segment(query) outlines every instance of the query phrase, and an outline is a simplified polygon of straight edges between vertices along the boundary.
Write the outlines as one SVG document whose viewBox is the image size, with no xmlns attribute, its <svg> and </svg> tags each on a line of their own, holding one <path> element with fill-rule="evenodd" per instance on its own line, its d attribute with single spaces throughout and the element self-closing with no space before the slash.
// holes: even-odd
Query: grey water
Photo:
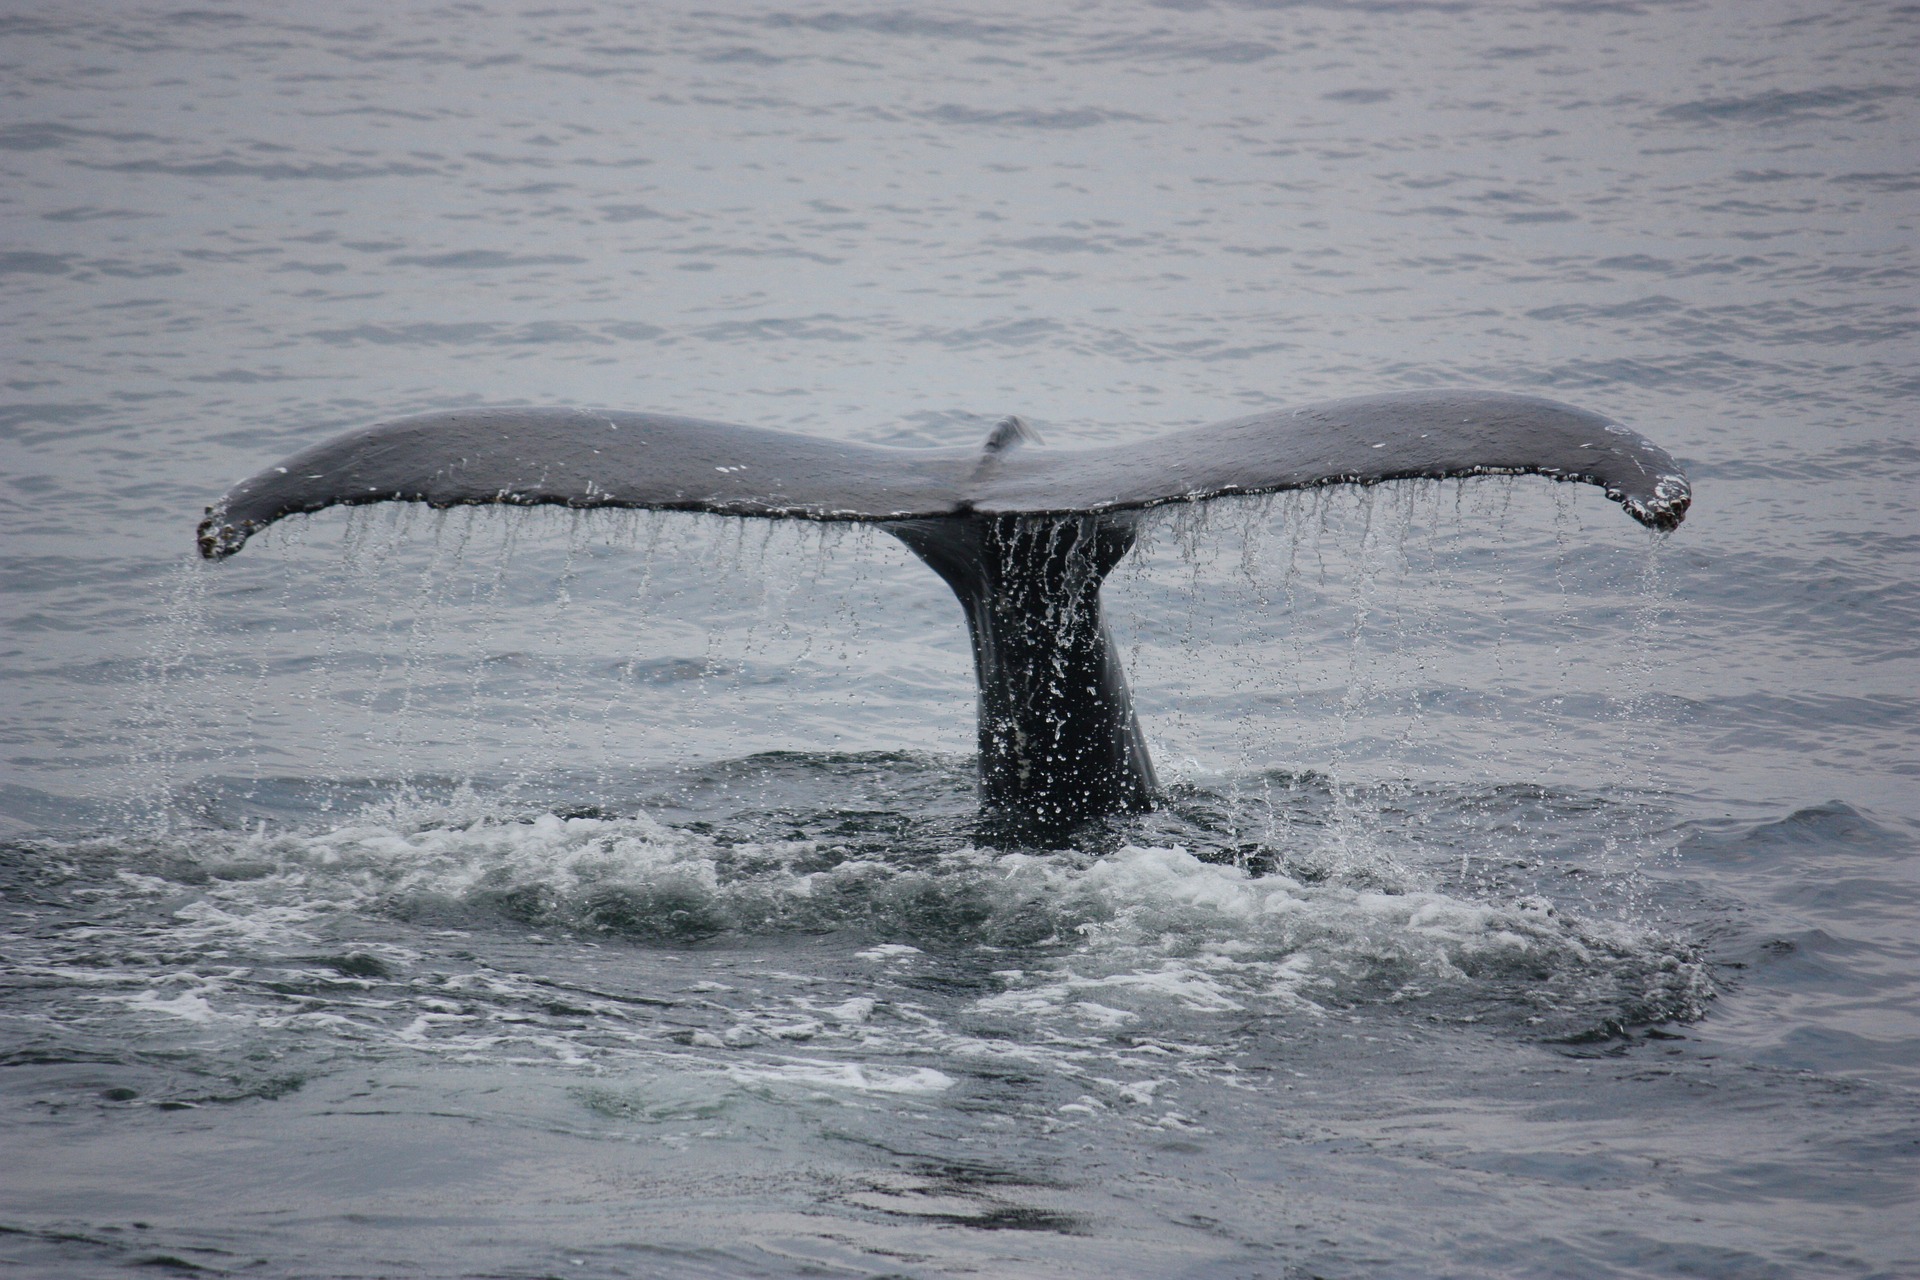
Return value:
<svg viewBox="0 0 1920 1280">
<path fill-rule="evenodd" d="M 1886 1277 L 1920 1275 L 1920 259 L 1920 9 L 1880 2 L 820 4 L 95 4 L 0 5 L 4 582 L 0 605 L 0 1260 L 21 1275 L 528 1276 Z M 1394 486 L 1162 512 L 1106 592 L 1167 800 L 1054 848 L 997 848 L 973 830 L 971 672 L 961 615 L 943 585 L 883 534 L 679 516 L 371 509 L 291 520 L 218 567 L 191 558 L 199 510 L 234 480 L 340 429 L 436 406 L 536 403 L 654 409 L 896 445 L 966 445 L 1018 412 L 1057 446 L 1131 439 L 1313 398 L 1436 385 L 1546 393 L 1625 420 L 1682 459 L 1697 488 L 1687 525 L 1653 538 L 1593 490 L 1520 479 Z"/>
</svg>

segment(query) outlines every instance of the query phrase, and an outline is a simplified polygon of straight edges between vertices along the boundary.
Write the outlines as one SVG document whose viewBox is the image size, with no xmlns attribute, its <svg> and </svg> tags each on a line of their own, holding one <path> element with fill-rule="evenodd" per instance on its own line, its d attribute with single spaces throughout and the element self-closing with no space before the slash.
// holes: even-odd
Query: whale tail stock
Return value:
<svg viewBox="0 0 1920 1280">
<path fill-rule="evenodd" d="M 1131 444 L 1048 451 L 1020 418 L 1003 419 L 980 449 L 904 449 L 829 441 L 799 434 L 655 414 L 549 409 L 488 409 L 433 413 L 336 436 L 236 485 L 208 509 L 197 535 L 202 556 L 218 560 L 238 552 L 252 534 L 284 516 L 344 504 L 415 500 L 436 507 L 487 503 L 685 510 L 726 515 L 874 523 L 900 539 L 954 589 L 968 622 L 979 692 L 979 769 L 982 804 L 989 814 L 1031 834 L 1056 833 L 1088 818 L 1151 807 L 1156 782 L 1122 669 L 1100 612 L 1099 585 L 1132 547 L 1142 511 L 1171 503 L 1346 483 L 1527 473 L 1600 486 L 1637 521 L 1661 531 L 1679 526 L 1692 496 L 1685 474 L 1660 447 L 1600 415 L 1536 397 L 1486 392 L 1420 392 L 1357 398 L 1264 413 Z"/>
<path fill-rule="evenodd" d="M 1088 818 L 1150 808 L 1157 783 L 1123 670 L 1101 611 L 1100 584 L 1134 544 L 1138 513 L 965 516 L 883 523 L 950 586 L 963 607 L 972 647 L 978 693 L 978 771 L 982 806 L 997 823 L 1036 832 L 1063 831 Z"/>
</svg>

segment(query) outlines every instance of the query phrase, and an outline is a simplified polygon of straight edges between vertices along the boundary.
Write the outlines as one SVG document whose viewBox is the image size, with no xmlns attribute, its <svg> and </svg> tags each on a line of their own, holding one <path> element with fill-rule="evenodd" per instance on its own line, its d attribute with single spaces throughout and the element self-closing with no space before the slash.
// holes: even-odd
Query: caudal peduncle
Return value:
<svg viewBox="0 0 1920 1280">
<path fill-rule="evenodd" d="M 1100 585 L 1135 543 L 1138 513 L 999 516 L 970 515 L 883 524 L 946 581 L 961 602 L 971 637 L 978 692 L 979 785 L 984 814 L 998 828 L 1034 837 L 1062 834 L 1090 818 L 1151 808 L 1157 784 L 1121 664 L 1101 612 Z"/>
</svg>

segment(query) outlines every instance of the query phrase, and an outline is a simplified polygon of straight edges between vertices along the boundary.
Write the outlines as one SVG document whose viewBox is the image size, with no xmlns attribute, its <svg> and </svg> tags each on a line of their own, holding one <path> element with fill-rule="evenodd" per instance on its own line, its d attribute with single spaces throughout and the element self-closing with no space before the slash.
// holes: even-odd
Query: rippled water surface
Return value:
<svg viewBox="0 0 1920 1280">
<path fill-rule="evenodd" d="M 5 640 L 0 642 L 0 1257 L 24 1275 L 573 1276 L 1899 1276 L 1920 1274 L 1919 449 L 1919 10 L 1880 3 L 1404 3 L 974 6 L 0 5 Z M 1123 440 L 1322 397 L 1438 385 L 1546 393 L 1621 418 L 1673 451 L 1697 486 L 1687 525 L 1653 539 L 1594 491 L 1518 479 L 1390 486 L 1161 513 L 1105 592 L 1167 795 L 1158 811 L 1081 832 L 1069 848 L 1001 848 L 974 827 L 970 657 L 952 595 L 884 534 L 682 516 L 372 509 L 290 520 L 226 565 L 191 561 L 198 511 L 233 480 L 333 432 L 408 410 L 517 402 L 646 408 L 899 445 L 968 445 L 1017 412 L 1057 445 Z"/>
</svg>

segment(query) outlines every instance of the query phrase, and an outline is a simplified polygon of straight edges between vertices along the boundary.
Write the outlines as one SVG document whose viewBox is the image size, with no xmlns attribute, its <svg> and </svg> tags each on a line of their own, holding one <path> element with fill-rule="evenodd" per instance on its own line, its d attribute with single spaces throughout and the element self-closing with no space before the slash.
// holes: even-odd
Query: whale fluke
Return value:
<svg viewBox="0 0 1920 1280">
<path fill-rule="evenodd" d="M 1458 391 L 1378 395 L 1271 411 L 1123 445 L 1050 451 L 1020 418 L 1005 418 L 978 449 L 910 449 L 830 441 L 801 434 L 649 413 L 522 408 L 447 411 L 378 424 L 316 445 L 235 486 L 209 508 L 197 534 L 200 553 L 216 561 L 238 552 L 252 534 L 284 516 L 340 505 L 409 500 L 437 507 L 490 503 L 683 510 L 735 516 L 877 523 L 901 540 L 951 585 L 965 609 L 979 682 L 980 789 L 987 809 L 1035 831 L 1057 831 L 1088 817 L 1150 807 L 1155 787 L 1151 764 L 1099 606 L 1100 583 L 1133 545 L 1139 513 L 1161 505 L 1335 484 L 1531 473 L 1599 486 L 1641 524 L 1668 531 L 1682 522 L 1692 496 L 1686 476 L 1668 454 L 1632 430 L 1588 411 L 1534 396 Z"/>
<path fill-rule="evenodd" d="M 1685 476 L 1669 455 L 1636 433 L 1602 416 L 1547 399 L 1490 392 L 1416 392 L 1349 399 L 1267 412 L 1132 443 L 1070 450 L 1012 447 L 1035 439 L 1020 419 L 996 428 L 985 449 L 910 449 L 831 441 L 801 434 L 658 414 L 529 408 L 457 410 L 405 418 L 340 435 L 236 485 L 207 510 L 198 545 L 210 560 L 234 554 L 252 533 L 287 515 L 347 504 L 413 500 L 437 507 L 484 503 L 689 510 L 741 516 L 877 522 L 962 515 L 1035 515 L 1115 511 L 1340 483 L 1527 473 L 1599 485 L 1641 523 L 1665 530 L 1679 525 L 1691 496 Z"/>
</svg>

